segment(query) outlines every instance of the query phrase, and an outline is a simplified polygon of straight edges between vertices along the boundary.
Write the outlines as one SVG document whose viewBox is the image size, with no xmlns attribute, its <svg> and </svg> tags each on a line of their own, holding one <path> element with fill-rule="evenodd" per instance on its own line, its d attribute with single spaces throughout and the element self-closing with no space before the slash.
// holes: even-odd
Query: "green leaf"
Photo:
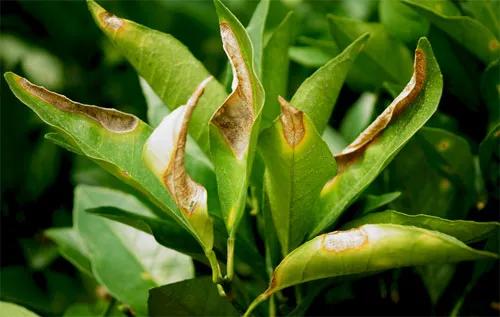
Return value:
<svg viewBox="0 0 500 317">
<path fill-rule="evenodd" d="M 3 316 L 16 317 L 37 317 L 40 316 L 36 314 L 21 306 L 12 303 L 1 301 L 0 302 L 0 312 L 1 310 Z"/>
<path fill-rule="evenodd" d="M 143 78 L 147 81 L 164 103 L 172 110 L 185 103 L 200 82 L 210 75 L 203 65 L 199 62 L 183 44 L 170 35 L 153 30 L 129 20 L 119 18 L 105 10 L 93 1 L 88 1 L 88 5 L 96 23 L 117 48 L 129 61 Z M 200 105 L 194 113 L 190 128 L 190 133 L 204 151 L 208 151 L 208 122 L 218 107 L 223 101 L 226 96 L 224 87 L 213 79 L 206 89 L 205 96 L 200 101 Z"/>
<path fill-rule="evenodd" d="M 488 63 L 497 58 L 500 51 L 500 44 L 495 35 L 486 27 L 478 21 L 466 16 L 459 16 L 451 15 L 441 12 L 430 6 L 426 2 L 422 3 L 414 0 L 404 0 L 402 1 L 431 21 L 431 23 L 442 30 L 459 43 L 479 58 L 483 63 Z"/>
<path fill-rule="evenodd" d="M 431 302 L 435 305 L 438 301 L 450 283 L 455 273 L 456 269 L 456 265 L 452 264 L 428 264 L 428 265 L 417 267 L 416 269 L 422 280 L 428 292 L 431 299 Z"/>
<path fill-rule="evenodd" d="M 106 287 L 112 295 L 121 301 L 130 305 L 137 314 L 146 316 L 146 303 L 148 290 L 156 286 L 181 280 L 192 277 L 194 271 L 191 259 L 172 250 L 167 249 L 156 243 L 152 236 L 125 225 L 93 215 L 86 213 L 85 210 L 105 205 L 115 200 L 114 204 L 126 207 L 130 201 L 124 200 L 116 201 L 117 198 L 113 191 L 85 186 L 76 187 L 74 208 L 75 224 L 81 237 L 89 251 L 93 270 L 96 279 Z"/>
<path fill-rule="evenodd" d="M 70 262 L 81 271 L 89 276 L 93 276 L 88 251 L 80 237 L 78 231 L 73 228 L 51 228 L 44 232 L 45 235 L 56 243 L 62 256 Z"/>
<path fill-rule="evenodd" d="M 49 91 L 42 87 L 34 85 L 23 78 L 11 73 L 6 73 L 5 77 L 11 89 L 18 98 L 29 107 L 44 121 L 55 128 L 67 139 L 71 140 L 71 144 L 84 154 L 124 182 L 133 186 L 146 195 L 164 211 L 170 215 L 180 224 L 194 235 L 207 252 L 211 248 L 209 235 L 203 229 L 195 226 L 181 210 L 177 207 L 168 191 L 163 188 L 162 184 L 146 166 L 143 161 L 143 146 L 152 132 L 150 127 L 135 116 L 112 109 L 103 108 L 74 102 L 63 96 Z"/>
<path fill-rule="evenodd" d="M 321 235 L 307 242 L 296 249 L 285 258 L 274 272 L 269 288 L 254 301 L 250 307 L 249 311 L 272 294 L 284 288 L 309 281 L 326 278 L 379 271 L 398 267 L 415 266 L 433 263 L 452 263 L 461 261 L 494 258 L 499 258 L 493 253 L 472 249 L 453 237 L 437 232 L 415 227 L 389 224 L 368 224 L 357 228 L 345 231 L 337 231 Z"/>
<path fill-rule="evenodd" d="M 178 316 L 238 316 L 238 313 L 228 300 L 218 294 L 215 286 L 211 281 L 209 277 L 200 277 L 171 284 L 152 289 L 149 293 L 148 305 L 150 316 L 169 316 L 173 315 Z"/>
<path fill-rule="evenodd" d="M 326 181 L 335 175 L 336 167 L 335 162 L 326 143 L 322 140 L 311 119 L 303 112 L 296 109 L 282 98 L 280 98 L 282 113 L 279 119 L 275 121 L 272 127 L 263 131 L 259 143 L 260 153 L 266 165 L 265 183 L 270 203 L 272 217 L 282 249 L 282 253 L 286 255 L 301 243 L 312 228 L 321 218 L 320 214 L 311 213 L 311 207 L 319 197 L 320 192 Z"/>
<path fill-rule="evenodd" d="M 252 165 L 259 128 L 260 116 L 264 101 L 264 93 L 254 69 L 252 48 L 250 40 L 244 28 L 237 19 L 220 1 L 216 0 L 215 4 L 218 15 L 224 49 L 232 65 L 233 75 L 233 91 L 213 116 L 210 122 L 210 148 L 217 178 L 221 207 L 224 220 L 231 239 L 234 238 L 236 228 L 241 219 L 245 207 L 247 187 Z"/>
<path fill-rule="evenodd" d="M 265 45 L 262 60 L 262 84 L 264 88 L 266 96 L 262 114 L 262 118 L 261 129 L 269 127 L 274 119 L 279 115 L 279 105 L 277 101 L 278 96 L 285 96 L 287 92 L 288 77 L 289 71 L 289 64 L 288 51 L 290 43 L 292 39 L 293 14 L 289 13 L 282 21 L 274 31 Z"/>
<path fill-rule="evenodd" d="M 424 124 L 436 110 L 441 96 L 442 86 L 442 77 L 428 41 L 424 38 L 420 40 L 416 51 L 415 70 L 413 79 L 403 91 L 383 113 L 349 146 L 336 156 L 338 170 L 338 174 L 326 184 L 322 191 L 319 203 L 316 207 L 321 209 L 324 219 L 313 231 L 309 237 L 313 237 L 333 224 L 343 212 L 377 176 L 403 146 Z M 396 111 L 397 115 L 393 116 L 395 108 L 401 109 Z"/>
<path fill-rule="evenodd" d="M 253 62 L 256 74 L 261 78 L 262 71 L 262 64 L 264 45 L 264 31 L 268 13 L 270 0 L 260 0 L 246 29 L 247 33 L 252 44 L 253 50 Z"/>
<path fill-rule="evenodd" d="M 153 127 L 157 127 L 161 121 L 170 111 L 164 103 L 158 96 L 147 82 L 146 80 L 139 76 L 139 80 L 142 91 L 146 101 L 147 107 L 147 115 L 148 123 Z"/>
<path fill-rule="evenodd" d="M 318 68 L 322 66 L 328 62 L 334 55 L 323 50 L 321 48 L 309 46 L 294 46 L 289 48 L 288 54 L 290 59 L 296 63 L 309 68 Z"/>
<path fill-rule="evenodd" d="M 465 218 L 470 208 L 476 201 L 476 195 L 473 157 L 468 143 L 465 139 L 444 130 L 424 127 L 396 157 L 388 168 L 388 182 L 390 187 L 402 191 L 402 196 L 390 206 L 402 212 L 412 213 L 416 211 L 428 213 L 437 216 L 454 219 L 460 219 Z"/>
<path fill-rule="evenodd" d="M 388 193 L 380 195 L 366 195 L 363 200 L 363 204 L 360 213 L 362 214 L 366 214 L 371 212 L 375 210 L 392 202 L 401 196 L 401 192 L 390 192 L 392 193 Z"/>
<path fill-rule="evenodd" d="M 500 92 L 498 88 L 500 85 L 500 79 L 498 75 L 500 71 L 500 58 L 489 64 L 482 74 L 480 82 L 480 87 L 481 95 L 486 104 L 488 111 L 489 127 L 491 128 L 500 121 L 500 110 L 498 106 L 500 103 Z"/>
<path fill-rule="evenodd" d="M 484 0 L 480 1 L 468 0 L 464 0 L 459 2 L 462 9 L 469 15 L 481 22 L 484 26 L 488 27 L 490 31 L 498 37 L 499 37 L 500 33 L 500 2 L 493 0 Z"/>
<path fill-rule="evenodd" d="M 78 147 L 74 142 L 72 142 L 70 138 L 66 136 L 62 133 L 55 132 L 52 132 L 45 134 L 44 138 L 65 149 L 76 154 L 80 155 L 84 155 Z"/>
<path fill-rule="evenodd" d="M 340 48 L 344 48 L 361 35 L 365 33 L 369 33 L 370 37 L 366 44 L 366 46 L 354 63 L 347 77 L 347 81 L 350 86 L 359 91 L 372 90 L 381 87 L 383 82 L 397 83 L 401 88 L 411 76 L 411 54 L 404 44 L 391 36 L 389 34 L 383 25 L 378 23 L 369 23 L 344 17 L 329 15 L 328 19 L 330 23 L 331 32 L 336 42 Z"/>
<path fill-rule="evenodd" d="M 430 26 L 430 22 L 426 19 L 421 17 L 416 11 L 403 4 L 400 0 L 381 0 L 379 3 L 379 14 L 381 23 L 385 26 L 386 30 L 393 36 L 406 43 L 413 45 L 421 36 L 426 36 Z"/>
<path fill-rule="evenodd" d="M 363 217 L 350 222 L 344 225 L 342 229 L 351 229 L 366 224 L 394 224 L 408 226 L 413 226 L 441 232 L 447 235 L 452 236 L 465 243 L 472 243 L 486 239 L 493 231 L 500 229 L 500 223 L 496 222 L 478 222 L 462 220 L 449 220 L 433 216 L 423 214 L 411 215 L 392 210 L 388 210 L 381 212 L 371 213 Z"/>
<path fill-rule="evenodd" d="M 331 153 L 334 154 L 340 153 L 348 144 L 341 134 L 334 129 L 329 126 L 327 126 L 324 131 L 322 135 L 322 139 L 325 141 L 329 148 Z"/>
<path fill-rule="evenodd" d="M 348 110 L 341 122 L 339 130 L 344 139 L 348 142 L 352 142 L 370 123 L 373 119 L 375 113 L 375 109 L 378 99 L 378 95 L 371 93 L 367 92 L 362 94 L 359 98 Z"/>
<path fill-rule="evenodd" d="M 370 37 L 366 33 L 357 38 L 338 55 L 332 59 L 302 83 L 295 93 L 291 101 L 294 106 L 308 115 L 320 133 L 324 130 L 332 112 L 345 78 L 351 68 L 351 66 Z"/>
<path fill-rule="evenodd" d="M 500 195 L 498 192 L 498 186 L 500 178 L 500 158 L 500 122 L 498 122 L 481 143 L 479 147 L 479 159 L 481 171 L 486 184 L 489 191 L 498 199 Z"/>
</svg>

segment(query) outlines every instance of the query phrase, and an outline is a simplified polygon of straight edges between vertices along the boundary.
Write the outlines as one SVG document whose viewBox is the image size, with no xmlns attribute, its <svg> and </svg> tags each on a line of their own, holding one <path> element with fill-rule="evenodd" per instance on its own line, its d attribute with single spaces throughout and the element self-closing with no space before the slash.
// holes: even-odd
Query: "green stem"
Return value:
<svg viewBox="0 0 500 317">
<path fill-rule="evenodd" d="M 229 238 L 227 240 L 227 256 L 226 275 L 226 279 L 227 281 L 231 281 L 233 277 L 234 273 L 234 257 L 235 241 L 234 234 L 231 234 Z"/>
<path fill-rule="evenodd" d="M 207 258 L 208 258 L 209 262 L 212 272 L 212 279 L 214 283 L 219 284 L 223 282 L 223 279 L 221 269 L 215 254 L 213 250 L 210 250 L 205 253 Z"/>
<path fill-rule="evenodd" d="M 270 299 L 269 306 L 269 316 L 272 317 L 276 317 L 276 301 L 274 296 L 272 295 Z"/>
<path fill-rule="evenodd" d="M 111 298 L 110 302 L 109 302 L 103 315 L 101 316 L 107 317 L 105 316 L 110 316 L 112 313 L 113 308 L 116 303 L 116 299 L 115 298 Z"/>
<path fill-rule="evenodd" d="M 249 306 L 243 316 L 244 317 L 250 317 L 253 310 L 261 303 L 267 299 L 267 298 L 271 295 L 266 292 L 264 292 L 256 298 L 255 299 Z"/>
</svg>

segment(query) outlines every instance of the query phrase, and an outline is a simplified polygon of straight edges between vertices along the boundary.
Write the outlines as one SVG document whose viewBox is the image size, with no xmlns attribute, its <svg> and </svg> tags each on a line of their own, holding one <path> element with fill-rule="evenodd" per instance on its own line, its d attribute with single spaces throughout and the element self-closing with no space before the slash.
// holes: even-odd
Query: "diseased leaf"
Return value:
<svg viewBox="0 0 500 317">
<path fill-rule="evenodd" d="M 370 37 L 360 55 L 353 64 L 352 68 L 347 77 L 347 81 L 350 87 L 360 91 L 371 90 L 381 87 L 383 82 L 390 82 L 403 87 L 404 83 L 411 77 L 411 53 L 401 42 L 389 35 L 383 25 L 378 23 L 369 23 L 349 18 L 329 15 L 328 19 L 330 23 L 331 32 L 334 39 L 340 48 L 344 48 L 361 35 L 365 33 L 369 33 Z"/>
<path fill-rule="evenodd" d="M 52 228 L 45 231 L 44 233 L 47 237 L 55 242 L 61 255 L 81 271 L 89 276 L 93 276 L 91 265 L 88 252 L 77 230 L 73 228 Z"/>
<path fill-rule="evenodd" d="M 149 293 L 148 305 L 149 309 L 149 314 L 154 317 L 167 316 L 238 316 L 239 314 L 226 298 L 220 296 L 217 291 L 215 285 L 211 282 L 209 277 L 200 277 L 198 278 L 183 281 L 151 289 Z"/>
<path fill-rule="evenodd" d="M 241 219 L 244 210 L 246 199 L 246 192 L 251 170 L 259 128 L 260 116 L 264 100 L 264 92 L 254 70 L 252 47 L 248 36 L 244 28 L 236 18 L 220 1 L 216 0 L 215 4 L 219 19 L 221 35 L 224 49 L 232 65 L 233 77 L 233 91 L 219 108 L 210 121 L 210 148 L 218 182 L 219 195 L 223 217 L 228 231 L 230 240 L 234 239 L 236 227 Z"/>
<path fill-rule="evenodd" d="M 282 21 L 274 31 L 265 45 L 263 52 L 262 63 L 262 84 L 266 93 L 265 103 L 262 112 L 262 118 L 261 129 L 271 126 L 272 121 L 280 114 L 279 105 L 276 98 L 279 96 L 285 96 L 287 92 L 289 65 L 288 51 L 290 43 L 292 39 L 292 32 L 293 14 L 289 13 Z"/>
<path fill-rule="evenodd" d="M 465 16 L 450 15 L 438 10 L 426 2 L 422 3 L 414 0 L 404 0 L 402 1 L 430 20 L 432 24 L 441 29 L 451 37 L 470 51 L 486 64 L 497 58 L 500 51 L 500 44 L 495 35 L 486 27 L 478 21 L 472 18 Z"/>
<path fill-rule="evenodd" d="M 213 222 L 208 213 L 207 191 L 204 186 L 197 183 L 188 174 L 185 167 L 185 156 L 188 124 L 191 119 L 192 114 L 207 85 L 211 78 L 210 76 L 201 83 L 186 104 L 176 109 L 164 118 L 157 128 L 153 131 L 144 145 L 143 154 L 144 161 L 169 192 L 184 215 L 184 219 L 189 222 L 197 233 L 205 252 L 210 252 L 213 246 Z"/>
<path fill-rule="evenodd" d="M 88 248 L 94 274 L 97 280 L 104 285 L 113 296 L 127 304 L 139 315 L 147 315 L 146 303 L 148 290 L 156 286 L 181 280 L 192 277 L 194 270 L 191 259 L 172 250 L 167 249 L 156 243 L 152 236 L 125 225 L 87 213 L 84 210 L 106 205 L 115 198 L 113 193 L 101 188 L 96 188 L 85 186 L 79 186 L 75 191 L 74 213 L 75 217 L 75 225 L 87 248 Z M 127 208 L 127 200 L 115 201 L 115 203 Z"/>
<path fill-rule="evenodd" d="M 27 105 L 44 121 L 55 128 L 81 152 L 124 182 L 133 186 L 146 195 L 156 204 L 196 237 L 204 247 L 205 250 L 209 250 L 211 245 L 209 234 L 204 231 L 197 231 L 197 229 L 204 230 L 204 226 L 195 226 L 188 222 L 186 215 L 178 208 L 171 197 L 158 180 L 148 169 L 143 161 L 142 148 L 151 133 L 151 128 L 135 116 L 111 109 L 77 103 L 61 95 L 49 91 L 42 87 L 34 85 L 23 78 L 11 73 L 6 73 L 7 82 L 14 93 L 21 101 Z M 163 213 L 160 217 L 165 217 Z"/>
<path fill-rule="evenodd" d="M 332 112 L 345 78 L 351 68 L 352 63 L 354 62 L 368 40 L 369 36 L 365 33 L 356 39 L 338 55 L 332 59 L 325 65 L 319 69 L 302 83 L 293 96 L 291 102 L 297 109 L 302 111 L 307 114 L 314 124 L 317 130 L 322 133 L 326 126 Z"/>
<path fill-rule="evenodd" d="M 462 220 L 449 220 L 424 214 L 409 215 L 393 210 L 387 210 L 382 212 L 371 213 L 363 217 L 350 222 L 344 225 L 342 229 L 349 229 L 361 226 L 365 224 L 393 224 L 418 227 L 430 230 L 438 231 L 453 237 L 465 243 L 472 243 L 486 239 L 494 231 L 500 229 L 500 223 L 496 222 L 478 222 Z"/>
<path fill-rule="evenodd" d="M 90 0 L 88 5 L 96 23 L 121 53 L 125 56 L 138 72 L 150 85 L 156 93 L 172 111 L 176 108 L 185 103 L 200 82 L 210 75 L 203 65 L 199 62 L 183 44 L 170 35 L 153 30 L 129 20 L 120 18 L 106 11 L 95 2 Z M 207 86 L 204 98 L 200 100 L 200 105 L 193 114 L 190 130 L 190 133 L 204 151 L 208 153 L 208 122 L 218 107 L 226 97 L 225 88 L 214 79 Z"/>
<path fill-rule="evenodd" d="M 301 243 L 313 226 L 318 222 L 322 215 L 311 213 L 311 207 L 318 198 L 321 190 L 326 181 L 335 175 L 336 165 L 328 147 L 321 138 L 312 121 L 305 113 L 297 109 L 280 97 L 282 113 L 270 128 L 263 131 L 259 143 L 260 153 L 266 165 L 265 181 L 269 199 L 272 218 L 282 249 L 282 253 L 286 255 Z"/>
<path fill-rule="evenodd" d="M 350 107 L 342 120 L 340 127 L 340 132 L 343 137 L 347 142 L 351 142 L 369 125 L 373 118 L 375 112 L 375 108 L 379 97 L 375 94 L 366 92 L 362 94 L 356 102 Z"/>
<path fill-rule="evenodd" d="M 395 202 L 390 207 L 406 213 L 427 213 L 436 216 L 454 219 L 461 219 L 466 218 L 468 210 L 477 202 L 474 172 L 474 160 L 468 143 L 465 139 L 444 130 L 424 127 L 395 158 L 388 168 L 387 178 L 389 186 L 403 192 L 402 196 Z"/>
<path fill-rule="evenodd" d="M 327 228 L 336 221 L 343 211 L 375 178 L 384 168 L 401 148 L 411 137 L 432 115 L 436 109 L 441 95 L 442 85 L 442 77 L 428 41 L 424 38 L 420 40 L 416 51 L 414 75 L 407 86 L 393 102 L 358 138 L 339 154 L 336 155 L 338 172 L 336 176 L 326 184 L 322 191 L 318 205 L 324 217 L 322 222 L 311 232 L 311 238 Z"/>
<path fill-rule="evenodd" d="M 284 288 L 317 279 L 379 271 L 399 267 L 423 265 L 430 263 L 451 263 L 461 261 L 494 258 L 499 258 L 493 253 L 472 249 L 453 237 L 437 232 L 415 227 L 389 224 L 368 224 L 357 228 L 345 231 L 337 231 L 321 235 L 307 242 L 296 249 L 285 258 L 275 270 L 269 288 L 256 299 L 250 307 L 249 311 L 272 294 Z"/>
</svg>

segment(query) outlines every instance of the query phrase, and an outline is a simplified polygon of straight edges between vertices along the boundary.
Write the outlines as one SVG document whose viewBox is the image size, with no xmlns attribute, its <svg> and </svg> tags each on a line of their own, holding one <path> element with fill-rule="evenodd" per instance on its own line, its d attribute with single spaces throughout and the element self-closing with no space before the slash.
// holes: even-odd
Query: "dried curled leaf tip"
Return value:
<svg viewBox="0 0 500 317">
<path fill-rule="evenodd" d="M 93 105 L 88 105 L 76 102 L 75 102 L 64 96 L 50 91 L 41 86 L 33 84 L 24 78 L 17 76 L 16 80 L 21 87 L 27 92 L 62 111 L 79 114 L 83 115 L 97 122 L 106 129 L 115 133 L 125 133 L 134 130 L 138 123 L 137 117 L 119 111 L 114 109 L 98 107 Z"/>
<path fill-rule="evenodd" d="M 339 164 L 345 164 L 359 155 L 369 143 L 383 131 L 395 117 L 410 105 L 418 97 L 424 86 L 426 77 L 426 61 L 425 54 L 422 50 L 418 48 L 415 53 L 414 66 L 414 70 L 412 78 L 403 90 L 385 110 L 377 117 L 375 121 L 371 124 L 347 147 L 340 153 L 335 156 Z"/>
<path fill-rule="evenodd" d="M 209 77 L 201 82 L 186 104 L 179 107 L 164 118 L 160 124 L 153 132 L 146 143 L 144 149 L 144 158 L 149 167 L 155 174 L 161 180 L 175 200 L 179 208 L 190 216 L 199 207 L 206 209 L 207 194 L 205 188 L 192 180 L 186 171 L 184 162 L 188 128 L 189 122 L 195 107 L 203 94 L 205 87 L 213 77 Z"/>
<path fill-rule="evenodd" d="M 228 24 L 224 22 L 220 24 L 221 37 L 223 42 L 223 47 L 231 63 L 233 75 L 232 92 L 227 98 L 223 104 L 215 114 L 211 121 L 219 130 L 232 149 L 236 156 L 241 160 L 249 145 L 251 129 L 255 116 L 253 106 L 253 100 L 252 87 L 250 77 L 250 72 L 246 65 L 236 37 L 231 28 Z"/>
<path fill-rule="evenodd" d="M 304 115 L 302 111 L 300 111 L 295 108 L 283 98 L 279 95 L 278 100 L 280 104 L 282 113 L 280 119 L 283 129 L 283 134 L 288 144 L 293 147 L 299 144 L 303 139 L 305 135 Z"/>
</svg>

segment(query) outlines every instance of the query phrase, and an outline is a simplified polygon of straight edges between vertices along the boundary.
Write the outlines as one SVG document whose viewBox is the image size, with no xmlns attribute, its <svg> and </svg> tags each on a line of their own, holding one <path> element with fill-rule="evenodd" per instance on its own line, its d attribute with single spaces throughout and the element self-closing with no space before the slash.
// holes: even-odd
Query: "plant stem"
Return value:
<svg viewBox="0 0 500 317">
<path fill-rule="evenodd" d="M 233 277 L 234 273 L 234 257 L 235 241 L 234 234 L 231 234 L 227 240 L 227 258 L 226 273 L 226 277 L 225 277 L 227 281 L 231 281 Z"/>
<path fill-rule="evenodd" d="M 116 299 L 115 298 L 111 298 L 102 316 L 107 317 L 105 316 L 110 316 L 114 307 L 115 303 L 116 303 Z"/>
<path fill-rule="evenodd" d="M 223 282 L 223 279 L 221 269 L 215 254 L 213 250 L 210 250 L 205 253 L 207 258 L 208 258 L 212 272 L 212 279 L 214 283 L 219 284 Z"/>
<path fill-rule="evenodd" d="M 264 301 L 269 297 L 268 293 L 264 292 L 256 298 L 255 299 L 249 306 L 243 316 L 244 317 L 250 317 L 252 312 L 258 305 Z"/>
</svg>

